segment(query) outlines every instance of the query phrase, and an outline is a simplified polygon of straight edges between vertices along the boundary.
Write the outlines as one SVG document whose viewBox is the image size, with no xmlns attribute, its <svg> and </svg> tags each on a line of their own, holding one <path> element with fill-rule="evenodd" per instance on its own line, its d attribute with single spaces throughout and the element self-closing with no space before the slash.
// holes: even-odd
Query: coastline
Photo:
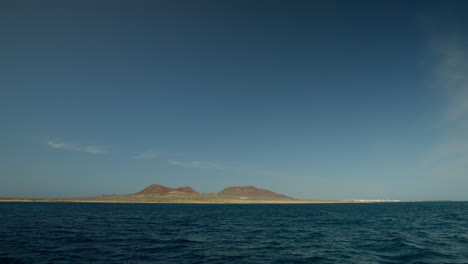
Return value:
<svg viewBox="0 0 468 264">
<path fill-rule="evenodd" d="M 361 201 L 339 200 L 305 200 L 301 199 L 289 200 L 270 200 L 264 199 L 252 200 L 222 199 L 214 201 L 175 199 L 166 199 L 162 200 L 158 199 L 142 199 L 138 200 L 124 199 L 98 199 L 94 198 L 0 198 L 0 202 L 20 202 L 29 203 L 33 202 L 52 203 L 116 203 L 139 204 L 341 204 L 346 203 L 351 204 L 386 203 L 396 203 L 419 202 L 450 202 L 448 201 Z"/>
</svg>

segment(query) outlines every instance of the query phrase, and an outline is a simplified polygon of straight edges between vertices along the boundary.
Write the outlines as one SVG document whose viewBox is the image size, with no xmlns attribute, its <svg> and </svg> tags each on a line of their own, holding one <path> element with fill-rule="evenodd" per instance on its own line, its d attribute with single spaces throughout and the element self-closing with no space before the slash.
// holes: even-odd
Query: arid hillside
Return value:
<svg viewBox="0 0 468 264">
<path fill-rule="evenodd" d="M 246 199 L 250 197 L 261 198 L 265 198 L 286 199 L 294 199 L 285 195 L 276 193 L 268 190 L 257 188 L 253 186 L 235 186 L 233 187 L 228 187 L 219 192 L 218 195 L 225 196 L 242 197 Z"/>
<path fill-rule="evenodd" d="M 187 186 L 186 187 L 172 188 L 164 186 L 157 184 L 152 184 L 144 189 L 134 194 L 148 194 L 163 195 L 171 193 L 182 193 L 193 194 L 197 194 L 199 193 L 192 188 Z"/>
</svg>

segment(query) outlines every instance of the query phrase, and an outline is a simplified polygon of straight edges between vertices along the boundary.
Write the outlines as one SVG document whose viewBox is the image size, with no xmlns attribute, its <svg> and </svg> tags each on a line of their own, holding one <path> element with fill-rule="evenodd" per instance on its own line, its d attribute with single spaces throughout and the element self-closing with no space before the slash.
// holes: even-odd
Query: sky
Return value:
<svg viewBox="0 0 468 264">
<path fill-rule="evenodd" d="M 171 187 L 190 186 L 202 193 L 218 192 L 225 187 L 251 185 L 299 198 L 328 199 L 468 200 L 468 17 L 468 1 L 304 1 L 248 0 L 64 1 L 20 1 L 0 1 L 0 197 L 77 197 L 134 193 L 151 184 L 159 184 Z"/>
</svg>

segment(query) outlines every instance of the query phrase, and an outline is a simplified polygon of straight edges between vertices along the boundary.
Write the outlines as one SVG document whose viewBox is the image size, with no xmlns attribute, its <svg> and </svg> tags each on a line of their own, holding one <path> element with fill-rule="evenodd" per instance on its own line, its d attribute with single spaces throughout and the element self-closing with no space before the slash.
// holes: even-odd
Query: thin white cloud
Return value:
<svg viewBox="0 0 468 264">
<path fill-rule="evenodd" d="M 225 167 L 224 166 L 218 163 L 209 162 L 195 161 L 184 161 L 168 160 L 168 163 L 172 165 L 180 166 L 181 167 L 192 168 L 211 169 L 222 169 Z"/>
<path fill-rule="evenodd" d="M 158 151 L 150 150 L 148 151 L 142 152 L 135 155 L 134 158 L 135 159 L 153 159 L 159 157 L 160 153 Z"/>
<path fill-rule="evenodd" d="M 432 41 L 432 50 L 436 58 L 436 63 L 435 72 L 437 80 L 437 85 L 439 89 L 441 89 L 445 97 L 447 106 L 445 116 L 447 121 L 451 123 L 455 123 L 466 120 L 468 116 L 468 48 L 467 50 L 468 41 L 459 38 L 451 37 L 449 38 L 440 38 Z"/>
<path fill-rule="evenodd" d="M 461 35 L 453 35 L 445 36 L 440 35 L 432 39 L 431 48 L 432 55 L 435 59 L 434 70 L 437 88 L 444 102 L 444 106 L 443 119 L 440 126 L 440 138 L 438 144 L 435 145 L 429 159 L 431 161 L 444 162 L 437 165 L 446 167 L 446 163 L 461 159 L 468 162 L 468 62 L 468 39 L 464 39 Z"/>
<path fill-rule="evenodd" d="M 61 148 L 66 149 L 71 148 L 71 145 L 69 144 L 55 142 L 50 140 L 50 141 L 47 142 L 50 146 L 54 148 L 61 149 Z"/>
<path fill-rule="evenodd" d="M 103 148 L 98 146 L 84 145 L 79 145 L 61 142 L 51 140 L 47 141 L 48 145 L 55 149 L 61 149 L 74 151 L 83 152 L 91 154 L 103 154 L 107 151 Z"/>
</svg>

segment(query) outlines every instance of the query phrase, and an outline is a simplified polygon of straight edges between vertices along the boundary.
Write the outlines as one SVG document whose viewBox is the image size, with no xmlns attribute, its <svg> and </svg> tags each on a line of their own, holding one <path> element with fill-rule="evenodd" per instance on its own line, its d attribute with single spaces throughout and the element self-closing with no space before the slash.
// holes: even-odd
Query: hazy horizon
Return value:
<svg viewBox="0 0 468 264">
<path fill-rule="evenodd" d="M 468 200 L 468 18 L 468 1 L 123 1 L 46 1 L 5 1 L 0 4 L 0 121 L 0 197 L 77 197 L 134 193 L 154 183 L 170 187 L 190 186 L 202 193 L 217 192 L 226 187 L 251 185 L 297 198 L 332 200 L 358 199 L 441 200 Z"/>
</svg>

